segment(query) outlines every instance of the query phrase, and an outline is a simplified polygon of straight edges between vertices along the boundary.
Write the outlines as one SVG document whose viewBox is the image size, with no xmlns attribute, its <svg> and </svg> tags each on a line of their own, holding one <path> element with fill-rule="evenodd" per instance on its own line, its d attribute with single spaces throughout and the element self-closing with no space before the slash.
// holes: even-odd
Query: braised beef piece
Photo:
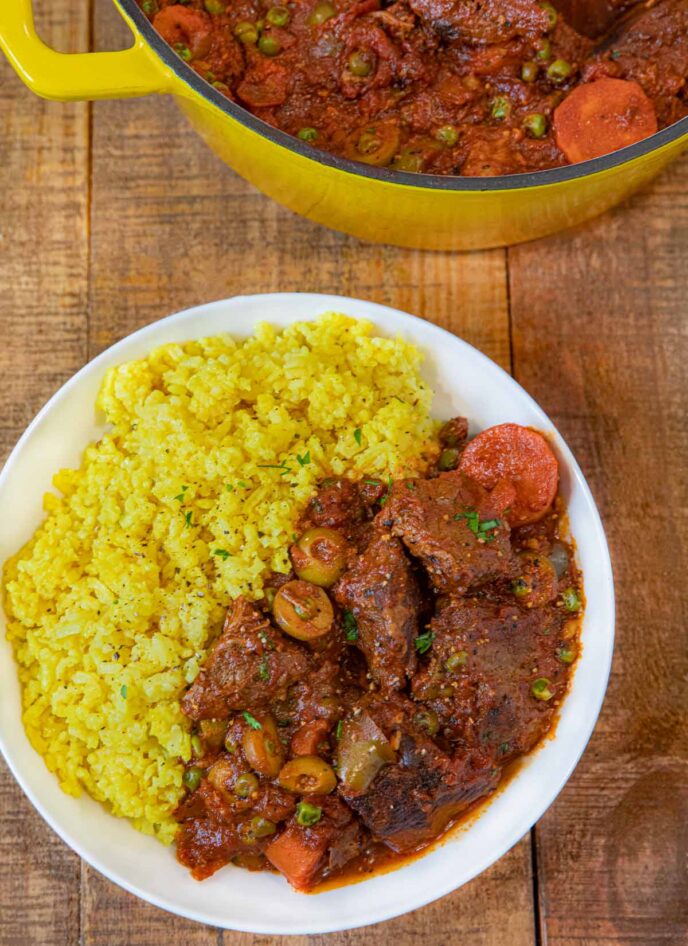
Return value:
<svg viewBox="0 0 688 946">
<path fill-rule="evenodd" d="M 399 540 L 382 529 L 376 529 L 364 553 L 357 557 L 351 566 L 333 588 L 333 595 L 336 602 L 354 617 L 358 635 L 357 643 L 365 656 L 371 676 L 382 687 L 392 689 L 402 687 L 413 673 L 416 665 L 414 640 L 418 634 L 418 620 L 421 607 L 420 590 L 411 565 Z"/>
<path fill-rule="evenodd" d="M 461 416 L 457 416 L 449 420 L 444 424 L 439 433 L 439 439 L 442 446 L 446 448 L 461 450 L 467 441 L 469 426 L 467 418 Z"/>
<path fill-rule="evenodd" d="M 384 484 L 380 483 L 373 487 L 373 481 L 366 483 L 357 483 L 345 478 L 326 480 L 315 495 L 309 502 L 299 524 L 300 531 L 313 527 L 328 527 L 341 531 L 353 545 L 358 546 L 365 542 L 369 525 L 373 517 L 373 505 L 385 491 Z"/>
<path fill-rule="evenodd" d="M 360 742 L 340 751 L 339 767 L 346 772 L 342 751 L 362 752 L 369 741 L 378 751 L 384 735 L 387 740 L 386 752 L 389 757 L 395 750 L 396 760 L 383 765 L 369 784 L 361 790 L 344 782 L 340 783 L 339 791 L 376 840 L 382 841 L 394 851 L 410 851 L 438 836 L 450 822 L 477 800 L 491 793 L 499 782 L 501 772 L 494 764 L 492 755 L 479 749 L 462 751 L 452 758 L 444 752 L 412 721 L 418 708 L 405 698 L 396 697 L 384 703 L 374 701 L 361 710 L 365 719 L 352 723 L 368 734 L 377 733 L 375 738 Z"/>
<path fill-rule="evenodd" d="M 414 679 L 412 688 L 415 699 L 429 701 L 453 740 L 460 745 L 485 749 L 502 764 L 512 758 L 530 751 L 549 729 L 567 684 L 567 665 L 558 657 L 566 643 L 562 640 L 566 617 L 557 607 L 525 609 L 513 604 L 455 598 L 438 611 L 430 626 L 434 638 L 427 665 Z M 546 679 L 552 699 L 536 699 L 531 687 L 537 679 Z"/>
<path fill-rule="evenodd" d="M 411 554 L 421 560 L 436 590 L 443 593 L 463 594 L 489 581 L 515 574 L 516 564 L 510 542 L 510 529 L 505 520 L 499 518 L 510 500 L 508 496 L 489 493 L 473 480 L 457 470 L 429 479 L 405 480 L 395 483 L 390 500 L 379 515 L 382 522 L 389 525 L 393 533 L 401 538 Z"/>
<path fill-rule="evenodd" d="M 182 711 L 193 720 L 227 717 L 232 710 L 241 710 L 247 707 L 259 709 L 285 693 L 291 683 L 304 677 L 308 668 L 308 660 L 305 652 L 271 625 L 267 617 L 255 605 L 240 596 L 228 613 L 221 635 L 212 645 L 203 668 L 182 700 Z"/>
</svg>

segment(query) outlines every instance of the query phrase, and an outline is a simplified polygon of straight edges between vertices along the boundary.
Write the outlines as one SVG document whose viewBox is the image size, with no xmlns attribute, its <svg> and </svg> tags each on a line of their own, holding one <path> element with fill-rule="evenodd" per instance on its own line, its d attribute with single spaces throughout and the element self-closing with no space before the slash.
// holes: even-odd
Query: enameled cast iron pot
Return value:
<svg viewBox="0 0 688 946">
<path fill-rule="evenodd" d="M 31 0 L 2 0 L 0 7 L 0 44 L 21 78 L 34 92 L 47 98 L 70 100 L 141 96 L 151 93 L 172 94 L 197 131 L 223 160 L 256 187 L 290 209 L 317 222 L 371 241 L 427 249 L 465 250 L 512 244 L 544 236 L 598 215 L 648 182 L 688 144 L 688 117 L 634 145 L 592 161 L 540 172 L 485 178 L 445 177 L 375 168 L 323 153 L 259 120 L 203 81 L 157 34 L 134 0 L 114 0 L 134 35 L 134 44 L 129 50 L 68 55 L 53 51 L 40 40 L 34 29 Z"/>
</svg>

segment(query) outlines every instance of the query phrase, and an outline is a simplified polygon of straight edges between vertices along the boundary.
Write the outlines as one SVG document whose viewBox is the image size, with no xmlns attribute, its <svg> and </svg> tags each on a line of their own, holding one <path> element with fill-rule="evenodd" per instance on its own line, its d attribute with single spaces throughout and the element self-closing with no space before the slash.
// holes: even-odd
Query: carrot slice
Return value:
<svg viewBox="0 0 688 946">
<path fill-rule="evenodd" d="M 286 878 L 292 886 L 299 890 L 305 890 L 311 885 L 326 851 L 333 839 L 333 832 L 326 830 L 315 831 L 306 829 L 292 823 L 266 848 L 265 854 L 268 859 Z"/>
<path fill-rule="evenodd" d="M 579 86 L 564 99 L 554 112 L 554 128 L 557 144 L 570 163 L 574 163 L 596 158 L 637 142 L 655 133 L 658 127 L 654 105 L 637 82 L 606 77 Z"/>
<path fill-rule="evenodd" d="M 467 475 L 489 490 L 507 493 L 506 484 L 512 486 L 514 498 L 509 508 L 504 514 L 511 527 L 537 521 L 543 517 L 552 504 L 556 495 L 558 480 L 558 463 L 551 449 L 542 435 L 528 428 L 512 423 L 506 423 L 489 428 L 478 435 L 468 444 L 462 455 L 459 468 Z"/>
</svg>

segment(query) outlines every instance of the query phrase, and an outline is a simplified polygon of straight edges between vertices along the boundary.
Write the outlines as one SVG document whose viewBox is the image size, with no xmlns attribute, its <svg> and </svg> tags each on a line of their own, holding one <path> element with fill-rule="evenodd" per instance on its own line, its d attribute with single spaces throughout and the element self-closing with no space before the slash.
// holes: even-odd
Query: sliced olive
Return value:
<svg viewBox="0 0 688 946">
<path fill-rule="evenodd" d="M 400 131 L 397 123 L 387 122 L 381 122 L 363 128 L 353 136 L 345 153 L 346 157 L 368 164 L 378 166 L 385 166 L 389 164 L 397 151 L 400 140 Z"/>
<path fill-rule="evenodd" d="M 373 71 L 374 63 L 369 52 L 358 50 L 349 55 L 348 67 L 352 74 L 358 77 L 367 77 Z"/>
<path fill-rule="evenodd" d="M 581 600 L 579 594 L 573 587 L 568 587 L 562 593 L 561 597 L 565 609 L 570 612 L 578 612 L 581 608 Z"/>
<path fill-rule="evenodd" d="M 276 621 L 283 631 L 298 640 L 307 641 L 321 637 L 329 632 L 334 622 L 334 614 L 332 605 L 325 591 L 315 584 L 301 580 L 289 581 L 278 590 L 273 605 L 273 613 Z"/>
<path fill-rule="evenodd" d="M 290 549 L 293 566 L 298 578 L 322 587 L 330 587 L 339 578 L 346 564 L 347 543 L 343 535 L 335 529 L 322 527 L 307 529 Z"/>
<path fill-rule="evenodd" d="M 286 790 L 298 794 L 327 794 L 333 791 L 336 786 L 336 776 L 331 766 L 318 756 L 312 755 L 299 757 L 288 762 L 281 768 L 278 778 L 280 786 Z"/>
<path fill-rule="evenodd" d="M 276 724 L 272 717 L 266 714 L 259 717 L 260 728 L 249 727 L 245 730 L 242 740 L 242 747 L 247 760 L 253 769 L 257 772 L 268 777 L 274 777 L 279 773 L 284 761 L 285 750 L 279 736 Z"/>
</svg>

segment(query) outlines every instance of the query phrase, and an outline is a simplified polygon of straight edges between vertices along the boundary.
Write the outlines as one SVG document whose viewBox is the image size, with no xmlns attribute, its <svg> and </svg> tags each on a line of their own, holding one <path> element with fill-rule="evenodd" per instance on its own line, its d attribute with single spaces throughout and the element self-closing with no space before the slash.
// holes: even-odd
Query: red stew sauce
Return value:
<svg viewBox="0 0 688 946">
<path fill-rule="evenodd" d="M 551 3 L 526 0 L 287 0 L 271 5 L 273 0 L 138 0 L 158 32 L 190 66 L 217 89 L 271 125 L 301 139 L 311 147 L 371 165 L 444 175 L 489 176 L 545 169 L 594 158 L 638 141 L 688 114 L 688 0 L 600 0 L 616 9 L 604 34 L 592 40 L 573 29 Z M 573 8 L 588 0 L 565 0 Z"/>
<path fill-rule="evenodd" d="M 325 881 L 387 868 L 430 845 L 461 817 L 493 794 L 514 762 L 532 750 L 552 729 L 576 660 L 583 591 L 572 550 L 564 536 L 565 511 L 558 493 L 558 463 L 547 442 L 538 432 L 509 423 L 490 428 L 468 442 L 466 420 L 454 417 L 441 429 L 436 464 L 423 475 L 400 479 L 326 479 L 303 512 L 290 551 L 292 573 L 271 576 L 263 600 L 235 600 L 199 674 L 182 699 L 182 710 L 193 723 L 193 756 L 184 769 L 185 796 L 178 807 L 177 857 L 200 881 L 230 862 L 249 869 L 280 871 L 297 890 L 307 891 Z"/>
</svg>

